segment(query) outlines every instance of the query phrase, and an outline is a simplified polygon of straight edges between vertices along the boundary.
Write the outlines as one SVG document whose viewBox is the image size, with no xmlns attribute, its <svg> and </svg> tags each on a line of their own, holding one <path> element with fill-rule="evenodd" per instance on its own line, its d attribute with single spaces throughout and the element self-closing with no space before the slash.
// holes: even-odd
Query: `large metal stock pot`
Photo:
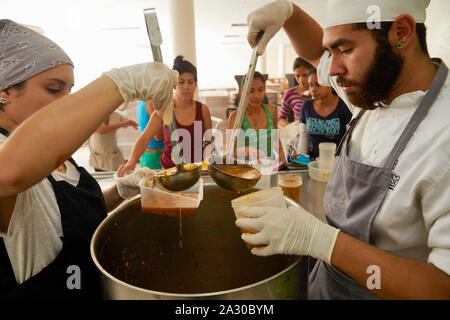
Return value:
<svg viewBox="0 0 450 320">
<path fill-rule="evenodd" d="M 104 299 L 302 299 L 306 299 L 308 259 L 304 257 L 279 255 L 270 257 L 258 257 L 251 254 L 242 240 L 240 230 L 234 225 L 235 217 L 229 201 L 241 195 L 226 191 L 213 184 L 204 184 L 204 198 L 194 218 L 182 220 L 180 229 L 180 219 L 166 216 L 141 212 L 140 198 L 127 202 L 113 211 L 98 227 L 91 241 L 91 255 L 101 274 Z M 288 205 L 298 205 L 287 198 Z"/>
</svg>

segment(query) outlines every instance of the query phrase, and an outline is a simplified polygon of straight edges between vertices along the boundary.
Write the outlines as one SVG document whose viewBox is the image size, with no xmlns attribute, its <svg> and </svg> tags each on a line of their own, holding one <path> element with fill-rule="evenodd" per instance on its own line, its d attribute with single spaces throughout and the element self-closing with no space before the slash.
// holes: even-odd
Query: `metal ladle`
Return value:
<svg viewBox="0 0 450 320">
<path fill-rule="evenodd" d="M 253 47 L 252 55 L 248 71 L 244 82 L 241 99 L 240 99 L 231 137 L 227 147 L 227 156 L 210 158 L 208 161 L 208 171 L 212 179 L 221 187 L 230 191 L 239 192 L 246 191 L 254 187 L 261 178 L 261 174 L 258 170 L 247 164 L 239 163 L 233 155 L 237 142 L 237 137 L 238 133 L 241 128 L 245 112 L 247 105 L 248 95 L 255 71 L 258 57 L 257 50 L 258 46 Z M 262 37 L 262 32 L 259 33 L 257 38 Z"/>
<path fill-rule="evenodd" d="M 226 162 L 226 156 L 221 158 L 210 158 L 208 161 L 208 171 L 213 181 L 218 185 L 224 189 L 235 192 L 243 192 L 253 188 L 261 178 L 261 173 L 257 170 L 249 165 L 243 164 Z"/>
<path fill-rule="evenodd" d="M 200 165 L 192 169 L 184 169 L 184 159 L 177 153 L 175 154 L 172 152 L 172 160 L 176 165 L 176 172 L 172 174 L 161 174 L 157 176 L 160 184 L 169 191 L 182 191 L 188 189 L 197 183 L 200 178 L 202 169 Z M 162 39 L 158 21 L 155 8 L 144 9 L 144 15 L 146 23 L 148 35 L 149 36 L 154 62 L 163 62 L 162 54 L 160 47 L 162 43 Z M 180 141 L 176 129 L 176 121 L 174 115 L 172 121 L 168 128 L 170 137 L 174 136 L 174 140 L 171 139 L 172 151 L 175 150 L 175 141 Z"/>
</svg>

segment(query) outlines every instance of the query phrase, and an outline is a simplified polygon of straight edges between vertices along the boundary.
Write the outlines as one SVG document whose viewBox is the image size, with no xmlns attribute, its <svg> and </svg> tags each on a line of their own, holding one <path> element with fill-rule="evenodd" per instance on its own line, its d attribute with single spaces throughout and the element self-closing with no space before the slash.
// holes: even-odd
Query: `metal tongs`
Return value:
<svg viewBox="0 0 450 320">
<path fill-rule="evenodd" d="M 176 166 L 176 174 L 158 176 L 160 184 L 165 188 L 171 191 L 180 191 L 188 189 L 197 183 L 201 175 L 201 166 L 196 167 L 195 169 L 187 170 L 184 169 L 184 162 L 185 164 L 184 156 L 180 156 L 179 152 L 175 154 L 172 152 L 172 160 Z M 163 63 L 163 59 L 160 47 L 162 43 L 162 39 L 156 12 L 155 8 L 144 9 L 144 15 L 154 61 Z M 176 128 L 176 122 L 174 114 L 171 124 L 168 127 L 170 137 L 174 136 L 175 140 L 171 140 L 172 151 L 175 149 L 176 143 L 177 140 L 179 143 L 179 137 Z"/>
<path fill-rule="evenodd" d="M 227 146 L 227 159 L 233 159 L 233 162 L 236 157 L 233 157 L 234 151 L 237 145 L 237 137 L 240 129 L 241 129 L 247 105 L 248 97 L 248 92 L 249 94 L 251 84 L 253 80 L 257 62 L 258 58 L 258 52 L 257 54 L 258 44 L 253 49 L 251 58 L 247 73 L 245 78 L 241 96 L 239 103 L 231 137 L 231 138 Z M 257 42 L 261 37 L 263 33 L 261 31 L 257 37 Z"/>
<path fill-rule="evenodd" d="M 241 129 L 247 105 L 248 95 L 255 71 L 258 57 L 257 50 L 258 46 L 254 46 L 247 74 L 245 78 L 241 96 L 231 136 L 227 146 L 226 155 L 208 160 L 208 171 L 212 179 L 221 187 L 228 190 L 236 192 L 240 192 L 249 190 L 254 187 L 261 177 L 261 173 L 250 165 L 243 163 L 239 163 L 238 159 L 234 156 L 234 152 L 237 145 L 237 137 L 240 129 Z M 239 174 L 233 174 L 230 172 L 240 172 L 235 169 L 239 169 L 243 172 L 251 173 L 251 178 L 245 177 Z M 257 41 L 262 35 L 262 31 L 258 34 Z"/>
</svg>

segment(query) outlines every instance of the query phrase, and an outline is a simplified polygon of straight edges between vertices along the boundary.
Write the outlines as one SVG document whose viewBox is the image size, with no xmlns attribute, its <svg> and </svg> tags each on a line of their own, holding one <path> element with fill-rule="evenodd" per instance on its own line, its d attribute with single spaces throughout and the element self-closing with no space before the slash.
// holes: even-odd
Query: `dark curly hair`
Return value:
<svg viewBox="0 0 450 320">
<path fill-rule="evenodd" d="M 308 70 L 312 68 L 313 68 L 313 64 L 312 66 L 310 63 L 303 59 L 299 57 L 297 57 L 294 62 L 293 65 L 293 69 L 295 72 L 295 69 L 302 67 L 308 69 Z"/>
<path fill-rule="evenodd" d="M 190 62 L 189 61 L 184 59 L 183 55 L 178 55 L 174 60 L 173 70 L 177 70 L 180 75 L 184 73 L 189 73 L 193 75 L 195 81 L 197 82 L 197 70 L 195 66 Z"/>
</svg>

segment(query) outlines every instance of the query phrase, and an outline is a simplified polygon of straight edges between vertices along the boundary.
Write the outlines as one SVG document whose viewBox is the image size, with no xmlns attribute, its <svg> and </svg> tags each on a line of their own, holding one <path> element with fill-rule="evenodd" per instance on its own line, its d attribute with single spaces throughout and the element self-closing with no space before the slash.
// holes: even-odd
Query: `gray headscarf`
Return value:
<svg viewBox="0 0 450 320">
<path fill-rule="evenodd" d="M 0 91 L 26 80 L 42 72 L 61 64 L 68 64 L 73 66 L 73 63 L 67 54 L 56 44 L 41 34 L 7 19 L 2 19 L 0 22 Z"/>
</svg>

